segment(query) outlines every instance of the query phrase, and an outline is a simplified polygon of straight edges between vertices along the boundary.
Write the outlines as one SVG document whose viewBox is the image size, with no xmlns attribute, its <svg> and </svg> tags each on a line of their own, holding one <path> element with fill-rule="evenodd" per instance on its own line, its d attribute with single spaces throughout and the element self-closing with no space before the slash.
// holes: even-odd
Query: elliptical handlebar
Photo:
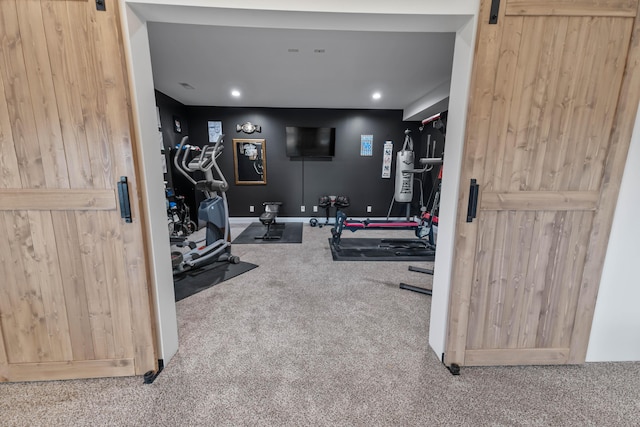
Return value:
<svg viewBox="0 0 640 427">
<path fill-rule="evenodd" d="M 202 148 L 200 154 L 187 163 L 190 144 L 185 144 L 188 140 L 188 136 L 184 136 L 181 141 L 174 158 L 174 165 L 178 171 L 190 181 L 195 186 L 199 186 L 199 183 L 191 177 L 190 173 L 201 171 L 205 173 L 206 181 L 206 190 L 218 190 L 223 192 L 228 189 L 228 183 L 225 178 L 216 161 L 217 157 L 221 155 L 223 150 L 222 141 L 224 134 L 218 136 L 214 146 L 206 145 Z M 220 178 L 215 180 L 211 172 L 212 167 Z"/>
<path fill-rule="evenodd" d="M 185 142 L 188 141 L 189 136 L 184 136 L 181 140 L 176 153 L 173 160 L 174 161 L 174 165 L 178 171 L 188 179 L 195 186 L 196 182 L 187 172 L 189 169 L 185 162 L 187 157 L 187 148 L 191 146 L 187 145 L 185 148 Z M 183 153 L 182 160 L 182 166 L 180 163 L 180 154 Z"/>
<path fill-rule="evenodd" d="M 215 157 L 216 157 L 221 154 L 221 150 L 220 152 L 216 154 L 215 151 L 212 155 L 212 161 L 213 167 L 216 171 L 216 172 L 221 179 L 222 180 L 213 180 L 212 186 L 213 185 L 218 189 L 223 192 L 225 192 L 228 190 L 229 186 L 216 161 L 215 162 Z"/>
</svg>

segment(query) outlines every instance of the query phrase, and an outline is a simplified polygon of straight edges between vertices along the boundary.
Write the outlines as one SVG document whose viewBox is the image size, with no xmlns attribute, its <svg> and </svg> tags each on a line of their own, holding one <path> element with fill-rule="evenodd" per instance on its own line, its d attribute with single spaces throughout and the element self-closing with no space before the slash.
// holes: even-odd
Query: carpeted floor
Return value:
<svg viewBox="0 0 640 427">
<path fill-rule="evenodd" d="M 640 363 L 602 363 L 579 366 L 538 367 L 462 368 L 461 376 L 452 376 L 427 345 L 431 297 L 397 289 L 400 281 L 429 287 L 430 276 L 408 271 L 408 264 L 429 268 L 430 263 L 374 262 L 333 262 L 328 245 L 329 229 L 305 226 L 303 245 L 237 245 L 232 250 L 244 261 L 261 266 L 176 303 L 181 349 L 152 385 L 143 385 L 140 377 L 36 383 L 0 384 L 0 426 L 307 426 L 638 426 L 640 418 Z M 399 231 L 391 237 L 405 237 Z"/>
</svg>

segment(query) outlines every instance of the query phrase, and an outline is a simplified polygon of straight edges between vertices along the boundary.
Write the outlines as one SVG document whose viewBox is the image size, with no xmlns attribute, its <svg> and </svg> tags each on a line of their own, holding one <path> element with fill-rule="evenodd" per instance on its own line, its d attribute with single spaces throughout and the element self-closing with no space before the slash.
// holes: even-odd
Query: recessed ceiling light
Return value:
<svg viewBox="0 0 640 427">
<path fill-rule="evenodd" d="M 179 82 L 179 83 L 183 88 L 193 90 L 196 89 L 188 83 L 184 82 Z"/>
<path fill-rule="evenodd" d="M 234 97 L 240 97 L 241 94 L 239 90 L 235 89 L 234 88 L 231 92 L 231 95 Z"/>
<path fill-rule="evenodd" d="M 381 98 L 381 93 L 379 92 L 375 92 L 372 94 L 372 98 L 375 100 L 377 100 Z"/>
</svg>

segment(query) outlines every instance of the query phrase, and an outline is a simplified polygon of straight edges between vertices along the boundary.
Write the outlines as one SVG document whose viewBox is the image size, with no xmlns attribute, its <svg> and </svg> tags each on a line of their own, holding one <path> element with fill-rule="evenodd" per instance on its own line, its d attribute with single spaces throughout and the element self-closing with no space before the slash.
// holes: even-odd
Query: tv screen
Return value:
<svg viewBox="0 0 640 427">
<path fill-rule="evenodd" d="M 287 156 L 292 157 L 333 157 L 335 154 L 335 128 L 321 127 L 300 127 L 286 126 L 286 148 Z"/>
</svg>

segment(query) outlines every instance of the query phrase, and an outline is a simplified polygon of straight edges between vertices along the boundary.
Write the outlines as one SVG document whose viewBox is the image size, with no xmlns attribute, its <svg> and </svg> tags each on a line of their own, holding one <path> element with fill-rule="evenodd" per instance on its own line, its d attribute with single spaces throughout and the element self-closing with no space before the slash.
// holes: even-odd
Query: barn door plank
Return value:
<svg viewBox="0 0 640 427">
<path fill-rule="evenodd" d="M 30 211 L 28 216 L 31 233 L 32 251 L 36 272 L 34 277 L 42 298 L 43 310 L 40 321 L 45 323 L 50 343 L 50 361 L 64 361 L 73 359 L 69 330 L 69 320 L 66 307 L 59 260 L 51 213 L 46 211 Z"/>
<path fill-rule="evenodd" d="M 69 330 L 73 356 L 73 360 L 89 360 L 96 359 L 91 324 L 87 291 L 84 285 L 84 267 L 79 255 L 68 258 L 65 262 L 60 264 L 61 274 L 65 279 L 63 283 L 65 300 L 69 319 Z M 61 254 L 76 253 L 77 249 L 81 247 L 75 213 L 71 211 L 63 212 L 55 211 L 51 213 L 56 242 L 57 252 Z"/>
<path fill-rule="evenodd" d="M 4 88 L 6 84 L 4 75 L 0 71 L 0 188 L 21 188 L 21 182 L 18 161 L 9 112 L 9 107 L 6 94 Z"/>
<path fill-rule="evenodd" d="M 30 97 L 30 104 L 33 108 L 34 120 L 34 126 L 42 155 L 43 169 L 47 187 L 58 188 L 70 188 L 64 146 L 61 133 L 58 109 L 56 102 L 56 93 L 53 81 L 48 49 L 40 41 L 46 38 L 41 6 L 39 1 L 28 0 L 16 2 L 27 78 L 29 83 Z"/>
<path fill-rule="evenodd" d="M 44 175 L 42 155 L 38 141 L 35 119 L 31 105 L 28 77 L 25 64 L 23 59 L 25 55 L 18 22 L 18 15 L 15 2 L 8 0 L 0 11 L 0 49 L 2 53 L 0 57 L 0 74 L 3 82 L 9 122 L 12 130 L 12 138 L 16 142 L 14 146 L 18 163 L 20 166 L 18 172 L 24 187 L 41 188 L 46 186 Z"/>
<path fill-rule="evenodd" d="M 70 188 L 94 188 L 84 117 L 82 107 L 82 94 L 78 82 L 82 80 L 84 61 L 82 61 L 84 48 L 80 48 L 74 44 L 73 28 L 77 25 L 82 25 L 77 22 L 73 24 L 67 21 L 67 1 L 43 1 L 42 6 L 46 43 L 49 54 L 51 68 L 55 71 L 52 76 L 65 152 Z M 81 2 L 75 5 L 70 3 L 69 7 L 87 7 Z M 82 20 L 81 15 L 76 18 Z"/>
</svg>

